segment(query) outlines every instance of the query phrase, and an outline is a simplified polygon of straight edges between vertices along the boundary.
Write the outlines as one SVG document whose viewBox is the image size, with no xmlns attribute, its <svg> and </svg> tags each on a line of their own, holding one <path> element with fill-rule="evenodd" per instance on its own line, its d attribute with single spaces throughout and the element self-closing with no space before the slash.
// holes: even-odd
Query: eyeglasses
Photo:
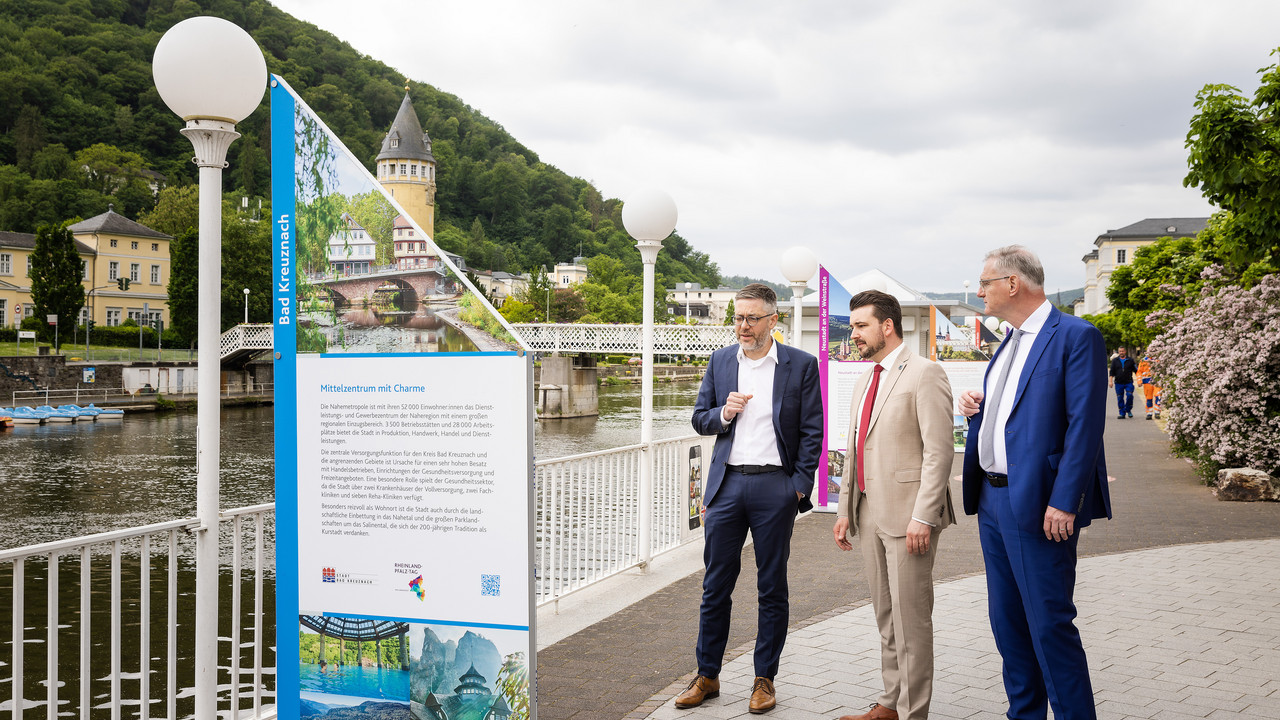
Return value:
<svg viewBox="0 0 1280 720">
<path fill-rule="evenodd" d="M 990 284 L 995 281 L 1009 279 L 1014 276 L 1003 276 L 1001 277 L 992 278 L 986 279 L 979 279 L 978 283 L 980 288 L 984 289 Z"/>
<path fill-rule="evenodd" d="M 742 325 L 748 328 L 754 327 L 757 323 L 766 318 L 772 316 L 772 314 L 763 316 L 739 315 L 734 315 L 732 319 L 735 325 Z"/>
</svg>

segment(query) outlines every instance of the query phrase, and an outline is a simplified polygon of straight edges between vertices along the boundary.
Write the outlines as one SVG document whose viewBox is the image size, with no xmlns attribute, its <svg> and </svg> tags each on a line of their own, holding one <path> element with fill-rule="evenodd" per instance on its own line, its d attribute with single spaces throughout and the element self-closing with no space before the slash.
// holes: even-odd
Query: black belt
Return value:
<svg viewBox="0 0 1280 720">
<path fill-rule="evenodd" d="M 1008 477 L 1006 474 L 986 472 L 985 477 L 986 480 L 992 487 L 1001 488 L 1008 486 Z"/>
<path fill-rule="evenodd" d="M 762 474 L 780 472 L 784 469 L 781 466 L 771 465 L 725 465 L 727 470 L 746 475 Z"/>
</svg>

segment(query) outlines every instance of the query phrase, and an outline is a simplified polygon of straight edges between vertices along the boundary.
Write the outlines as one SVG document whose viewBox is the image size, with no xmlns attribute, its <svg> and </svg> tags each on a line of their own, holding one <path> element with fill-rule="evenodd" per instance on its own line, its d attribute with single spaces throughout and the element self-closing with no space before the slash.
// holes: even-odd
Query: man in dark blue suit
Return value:
<svg viewBox="0 0 1280 720">
<path fill-rule="evenodd" d="M 750 284 L 736 295 L 734 323 L 739 344 L 716 351 L 709 361 L 691 421 L 699 434 L 717 436 L 706 480 L 704 561 L 706 567 L 697 646 L 698 675 L 674 701 L 677 708 L 694 707 L 719 694 L 719 675 L 730 628 L 731 597 L 741 566 L 741 552 L 748 531 L 752 534 L 757 566 L 759 607 L 757 639 L 754 657 L 756 677 L 749 705 L 750 713 L 763 713 L 776 706 L 774 682 L 787 631 L 789 613 L 787 571 L 794 517 L 812 507 L 809 497 L 821 454 L 823 411 L 816 357 L 773 341 L 771 333 L 777 321 L 775 292 L 763 284 Z"/>
<path fill-rule="evenodd" d="M 960 397 L 960 410 L 971 419 L 963 470 L 964 512 L 978 515 L 980 537 L 987 573 L 990 618 L 995 641 L 1003 659 L 1003 678 L 1010 705 L 1008 718 L 1044 720 L 1051 704 L 1056 720 L 1096 719 L 1095 705 L 1085 655 L 1075 621 L 1074 594 L 1078 531 L 1096 518 L 1111 518 L 1103 445 L 1108 379 L 1105 347 L 1101 333 L 1088 322 L 1060 312 L 1045 299 L 1041 262 L 1028 249 L 1014 245 L 987 254 L 977 295 L 985 301 L 987 311 L 1014 326 L 988 366 L 984 391 L 969 390 Z"/>
</svg>

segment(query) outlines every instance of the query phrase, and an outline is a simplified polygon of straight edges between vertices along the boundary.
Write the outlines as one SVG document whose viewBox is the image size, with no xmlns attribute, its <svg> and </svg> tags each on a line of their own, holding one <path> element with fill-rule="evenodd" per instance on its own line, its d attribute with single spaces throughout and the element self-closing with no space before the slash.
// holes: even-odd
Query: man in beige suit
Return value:
<svg viewBox="0 0 1280 720">
<path fill-rule="evenodd" d="M 949 382 L 941 366 L 913 353 L 902 343 L 901 308 L 895 297 L 875 290 L 855 294 L 850 303 L 851 337 L 863 358 L 876 363 L 858 380 L 853 392 L 847 457 L 834 532 L 835 543 L 843 550 L 851 550 L 855 534 L 859 537 L 881 640 L 883 692 L 866 714 L 844 716 L 839 720 L 897 720 L 900 713 L 911 720 L 923 720 L 928 717 L 933 681 L 933 568 L 939 531 L 955 521 L 948 479 L 954 455 L 952 395 Z"/>
</svg>

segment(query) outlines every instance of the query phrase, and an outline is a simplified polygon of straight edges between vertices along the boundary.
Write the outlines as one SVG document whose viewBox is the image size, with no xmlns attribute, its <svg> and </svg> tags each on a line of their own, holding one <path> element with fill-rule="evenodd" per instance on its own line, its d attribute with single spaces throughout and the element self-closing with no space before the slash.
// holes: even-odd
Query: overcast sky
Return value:
<svg viewBox="0 0 1280 720">
<path fill-rule="evenodd" d="M 791 245 L 805 245 L 840 279 L 875 267 L 922 291 L 961 291 L 963 279 L 976 280 L 985 250 L 1014 242 L 1030 245 L 1046 263 L 1048 291 L 1084 285 L 1083 256 L 1099 234 L 1150 217 L 1198 217 L 1213 211 L 1196 190 L 1181 187 L 1186 168 L 1185 137 L 1196 93 L 1207 83 L 1231 83 L 1251 96 L 1280 39 L 1280 2 L 1273 0 L 876 1 L 520 0 L 449 2 L 432 0 L 273 0 L 281 9 L 331 32 L 366 54 L 457 97 L 499 123 L 548 163 L 593 182 L 608 198 L 655 186 L 671 194 L 679 209 L 678 231 L 728 273 L 782 280 L 777 257 Z"/>
</svg>

